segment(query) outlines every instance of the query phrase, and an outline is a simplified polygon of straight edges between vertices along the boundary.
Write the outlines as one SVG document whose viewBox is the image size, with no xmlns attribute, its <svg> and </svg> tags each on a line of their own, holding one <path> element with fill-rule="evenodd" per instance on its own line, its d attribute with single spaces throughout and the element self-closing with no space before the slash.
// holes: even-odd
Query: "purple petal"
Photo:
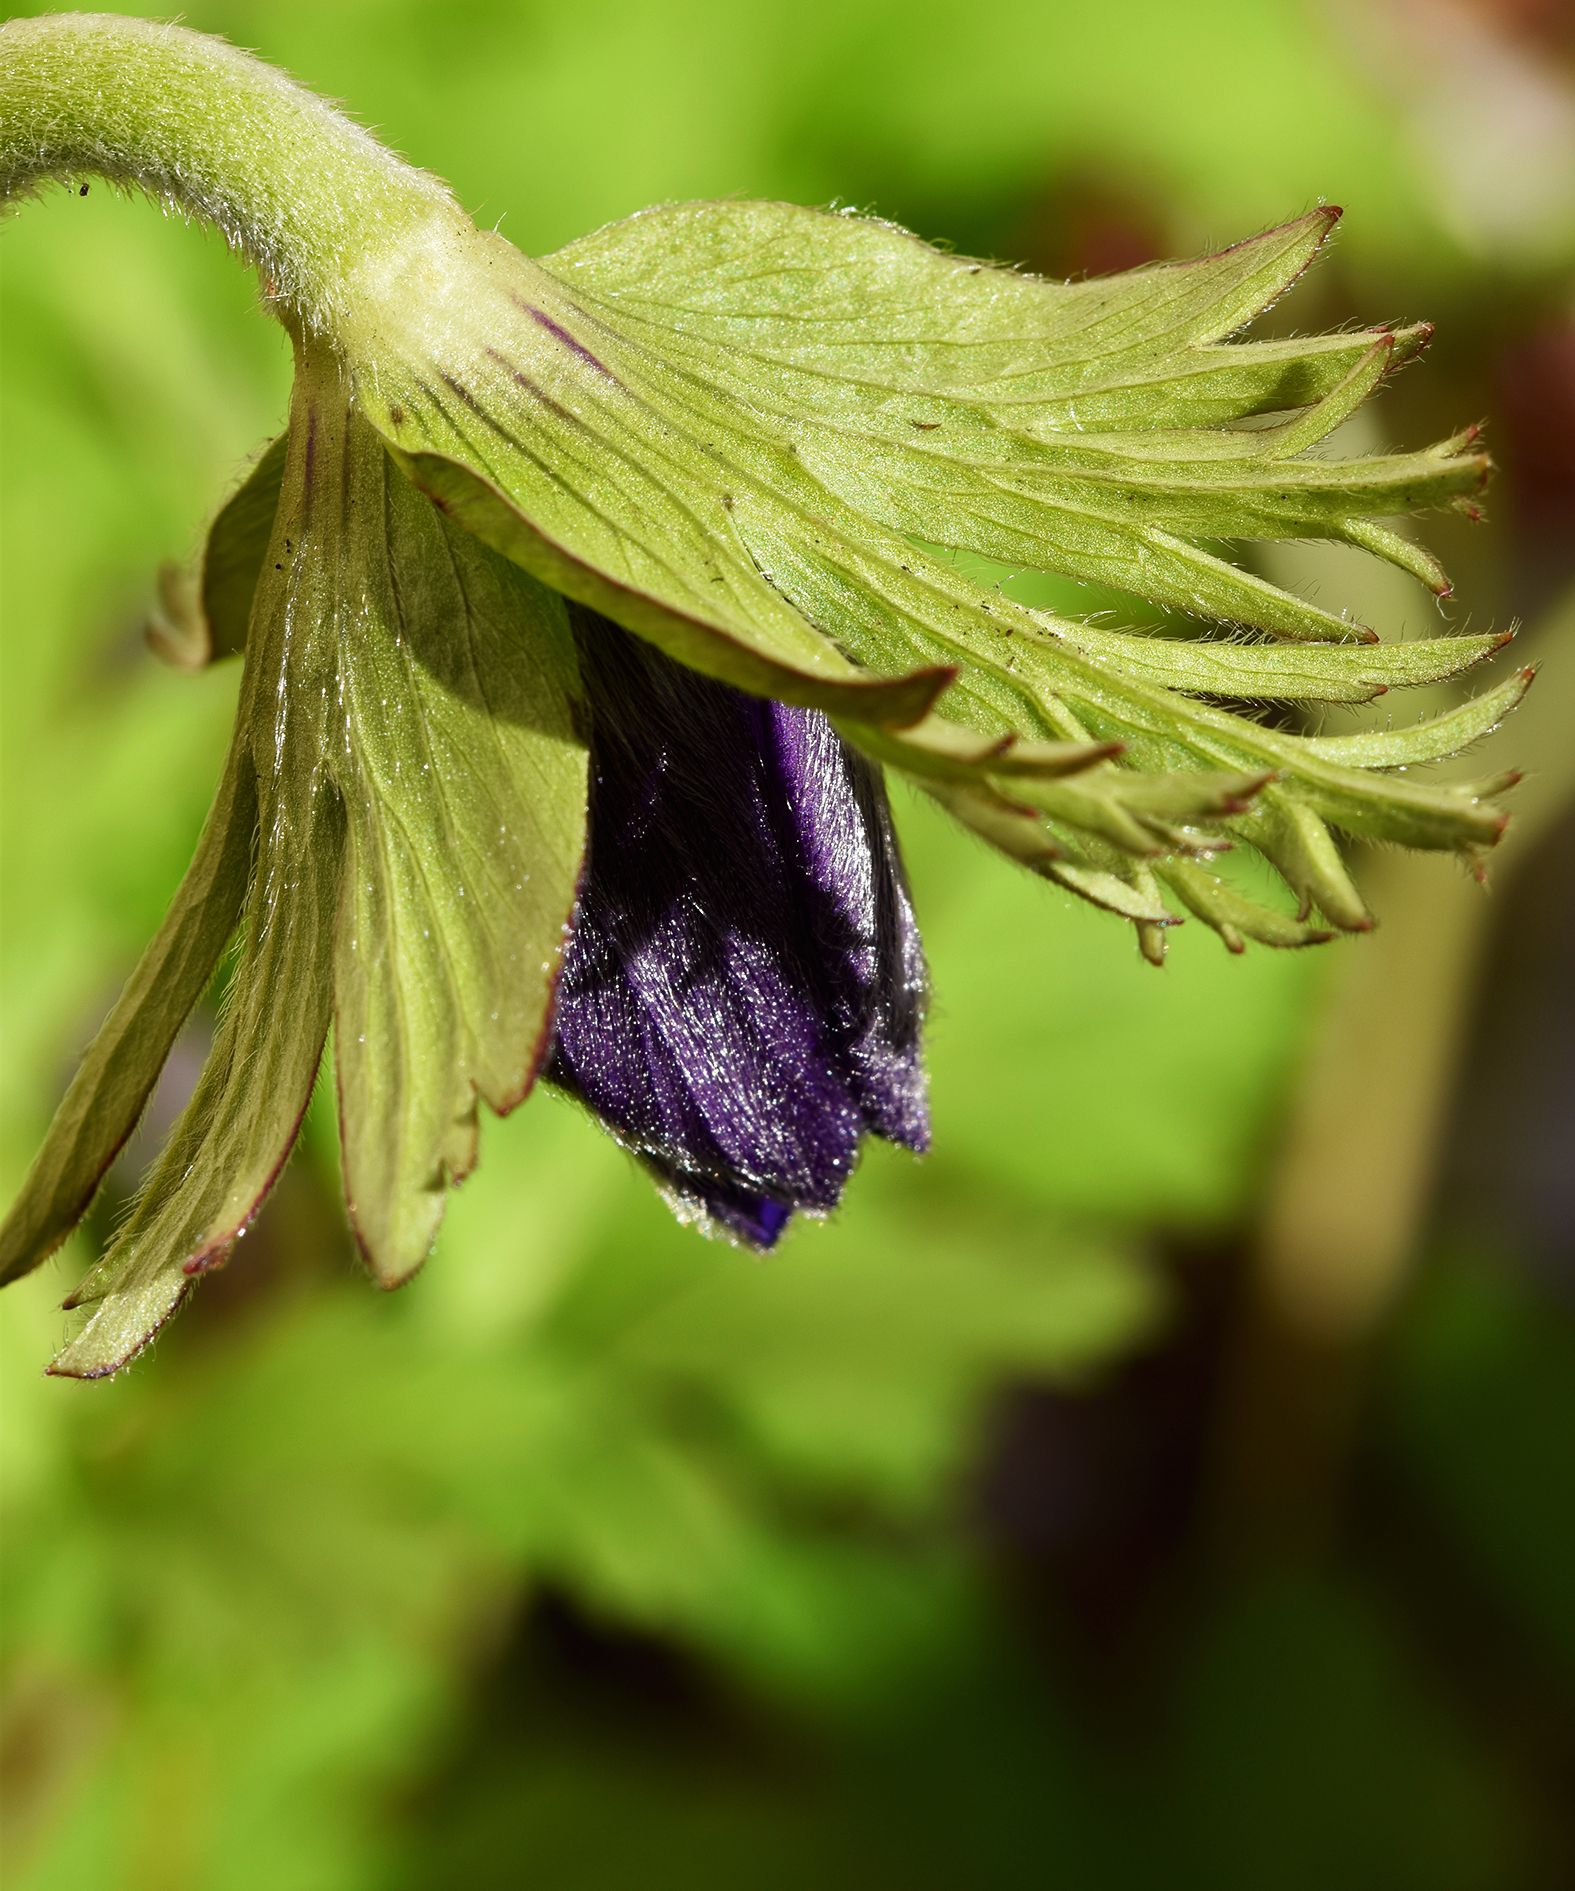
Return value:
<svg viewBox="0 0 1575 1891">
<path fill-rule="evenodd" d="M 755 1246 L 770 1247 L 794 1209 L 829 1210 L 840 1198 L 866 1131 L 923 1150 L 929 1135 L 919 1043 L 926 987 L 923 958 L 880 777 L 817 713 L 756 699 L 687 671 L 591 612 L 575 611 L 581 663 L 592 708 L 593 785 L 589 865 L 559 995 L 552 1079 L 582 1097 L 612 1131 L 647 1162 L 679 1202 Z"/>
</svg>

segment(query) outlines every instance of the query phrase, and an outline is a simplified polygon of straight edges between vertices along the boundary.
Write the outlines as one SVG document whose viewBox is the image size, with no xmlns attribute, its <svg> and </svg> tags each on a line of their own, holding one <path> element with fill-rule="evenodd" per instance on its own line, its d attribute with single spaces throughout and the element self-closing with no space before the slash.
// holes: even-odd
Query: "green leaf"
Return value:
<svg viewBox="0 0 1575 1891">
<path fill-rule="evenodd" d="M 159 930 L 144 953 L 116 1005 L 88 1049 L 0 1233 L 0 1282 L 12 1280 L 36 1267 L 63 1241 L 87 1210 L 109 1166 L 135 1126 L 182 1025 L 211 980 L 221 954 L 239 922 L 246 891 L 256 813 L 256 790 L 249 757 L 233 749 L 191 864 Z"/>
<path fill-rule="evenodd" d="M 254 595 L 273 528 L 286 456 L 286 441 L 282 434 L 265 447 L 238 488 L 220 509 L 209 526 L 195 570 L 168 563 L 159 572 L 159 604 L 147 624 L 147 639 L 154 651 L 177 668 L 192 670 L 243 650 Z"/>
<path fill-rule="evenodd" d="M 1338 926 L 1369 923 L 1335 860 L 1333 827 L 1465 852 L 1493 844 L 1503 822 L 1482 791 L 1432 789 L 1378 774 L 1197 696 L 1358 701 L 1397 684 L 1452 675 L 1498 646 L 1495 638 L 1441 639 L 1380 650 L 1370 632 L 1222 559 L 1220 539 L 1323 537 L 1355 543 L 1445 590 L 1437 564 L 1377 518 L 1459 501 L 1487 475 L 1473 432 L 1421 452 L 1338 460 L 1309 454 L 1429 332 L 1422 326 L 1305 342 L 1227 342 L 1296 278 L 1323 242 L 1335 213 L 1318 212 L 1213 256 L 1088 283 L 1052 284 L 942 254 L 884 223 L 772 204 L 690 204 L 629 218 L 535 266 L 496 238 L 478 238 L 477 268 L 461 311 L 361 376 L 358 394 L 415 481 L 487 543 L 691 664 L 747 688 L 825 707 L 869 753 L 912 772 L 993 845 L 1141 925 L 1145 952 L 1158 957 L 1166 878 L 1142 866 L 1253 844 Z M 1146 638 L 1032 611 L 956 568 L 959 554 L 1089 580 L 1222 623 L 1294 640 L 1295 645 Z M 1263 782 L 1255 799 L 1183 789 L 1191 814 L 1167 818 L 1153 802 L 1154 777 L 1214 772 Z M 1090 775 L 1016 792 L 1004 759 L 1022 742 Z M 1147 779 L 1145 810 L 1126 804 L 1116 777 L 1127 768 Z M 1284 932 L 1218 919 L 1229 940 Z M 1212 920 L 1216 903 L 1193 887 L 1179 904 Z"/>
</svg>

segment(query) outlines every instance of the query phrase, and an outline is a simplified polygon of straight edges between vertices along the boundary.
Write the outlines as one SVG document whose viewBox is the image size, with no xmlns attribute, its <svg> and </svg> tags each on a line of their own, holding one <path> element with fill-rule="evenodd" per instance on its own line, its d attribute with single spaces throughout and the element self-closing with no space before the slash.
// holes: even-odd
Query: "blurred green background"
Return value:
<svg viewBox="0 0 1575 1891">
<path fill-rule="evenodd" d="M 340 1214 L 326 1114 L 240 1254 L 133 1371 L 95 1388 L 39 1375 L 69 1324 L 57 1304 L 135 1181 L 123 1163 L 84 1240 L 0 1300 L 4 1569 L 0 1757 L 6 1891 L 402 1891 L 452 1885 L 779 1887 L 1529 1891 L 1575 1883 L 1575 797 L 1575 18 L 1560 0 L 1377 0 L 1378 4 L 805 0 L 790 5 L 196 0 L 183 19 L 259 50 L 353 110 L 531 251 L 663 198 L 755 194 L 871 208 L 961 248 L 1067 275 L 1201 250 L 1330 199 L 1348 207 L 1334 249 L 1271 324 L 1433 317 L 1438 340 L 1360 426 L 1415 445 L 1483 416 L 1502 466 L 1487 528 L 1429 527 L 1458 582 L 1451 623 L 1515 625 L 1548 672 L 1491 754 L 1531 769 L 1486 895 L 1447 862 L 1371 855 L 1359 867 L 1382 929 L 1316 955 L 1230 959 L 1194 925 L 1156 974 L 1120 926 L 1008 872 L 909 799 L 899 809 L 934 973 L 935 1154 L 922 1164 L 872 1149 L 837 1221 L 801 1228 L 764 1264 L 679 1229 L 623 1154 L 554 1097 L 494 1124 L 427 1271 L 392 1299 L 360 1280 Z M 179 878 L 216 775 L 237 677 L 161 670 L 139 636 L 157 560 L 180 553 L 286 404 L 286 347 L 218 241 L 99 188 L 35 205 L 0 232 L 0 989 L 4 999 L 0 1186 L 14 1188 L 71 1068 Z M 1437 631 L 1434 601 L 1360 559 L 1302 547 L 1275 567 L 1403 636 Z M 144 1156 L 201 1059 L 199 1017 L 138 1142 Z"/>
</svg>

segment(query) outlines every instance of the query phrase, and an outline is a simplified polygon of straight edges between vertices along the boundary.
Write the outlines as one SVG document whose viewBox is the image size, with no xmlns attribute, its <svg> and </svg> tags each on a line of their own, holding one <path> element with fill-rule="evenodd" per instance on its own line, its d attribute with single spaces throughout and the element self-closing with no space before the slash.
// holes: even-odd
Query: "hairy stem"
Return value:
<svg viewBox="0 0 1575 1891">
<path fill-rule="evenodd" d="M 451 242 L 468 223 L 442 182 L 406 164 L 348 118 L 270 65 L 217 39 L 172 25 L 114 15 L 68 14 L 10 21 L 0 28 L 0 202 L 10 202 L 42 181 L 93 176 L 135 188 L 217 228 L 262 274 L 266 293 L 300 323 L 340 341 L 366 304 L 356 284 L 368 269 L 385 281 L 421 250 Z"/>
</svg>

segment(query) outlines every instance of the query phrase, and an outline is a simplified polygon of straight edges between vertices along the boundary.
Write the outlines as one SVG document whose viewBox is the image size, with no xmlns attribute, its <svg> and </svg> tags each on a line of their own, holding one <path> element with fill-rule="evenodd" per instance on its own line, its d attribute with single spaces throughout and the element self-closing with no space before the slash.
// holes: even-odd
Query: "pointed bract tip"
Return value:
<svg viewBox="0 0 1575 1891">
<path fill-rule="evenodd" d="M 1395 365 L 1400 365 L 1417 358 L 1428 348 L 1436 332 L 1435 325 L 1430 322 L 1419 321 L 1402 325 L 1385 325 L 1394 336 L 1396 347 Z"/>
<path fill-rule="evenodd" d="M 1282 771 L 1271 767 L 1249 777 L 1228 799 L 1225 811 L 1235 813 L 1247 811 L 1253 801 L 1265 790 L 1281 779 Z"/>
<path fill-rule="evenodd" d="M 1136 927 L 1140 951 L 1145 962 L 1152 966 L 1164 967 L 1167 949 L 1166 928 L 1157 922 L 1138 921 Z"/>
<path fill-rule="evenodd" d="M 866 677 L 848 684 L 850 703 L 862 695 L 866 704 L 875 706 L 871 721 L 898 730 L 914 726 L 932 711 L 958 678 L 961 669 L 954 665 L 937 665 L 913 671 L 906 676 Z"/>
<path fill-rule="evenodd" d="M 1517 788 L 1524 779 L 1523 770 L 1510 769 L 1468 784 L 1462 784 L 1457 791 L 1465 795 L 1474 807 L 1481 809 L 1493 819 L 1502 822 L 1509 818 L 1502 810 L 1483 806 L 1494 802 Z M 1503 831 L 1501 824 L 1483 844 L 1490 848 L 1498 843 Z M 1474 845 L 1469 839 L 1462 845 L 1467 851 Z"/>
<path fill-rule="evenodd" d="M 228 1262 L 234 1247 L 234 1240 L 210 1245 L 187 1259 L 182 1266 L 182 1272 L 187 1276 L 194 1279 L 218 1270 Z M 236 1239 L 246 1232 L 244 1225 L 237 1233 Z"/>
</svg>

